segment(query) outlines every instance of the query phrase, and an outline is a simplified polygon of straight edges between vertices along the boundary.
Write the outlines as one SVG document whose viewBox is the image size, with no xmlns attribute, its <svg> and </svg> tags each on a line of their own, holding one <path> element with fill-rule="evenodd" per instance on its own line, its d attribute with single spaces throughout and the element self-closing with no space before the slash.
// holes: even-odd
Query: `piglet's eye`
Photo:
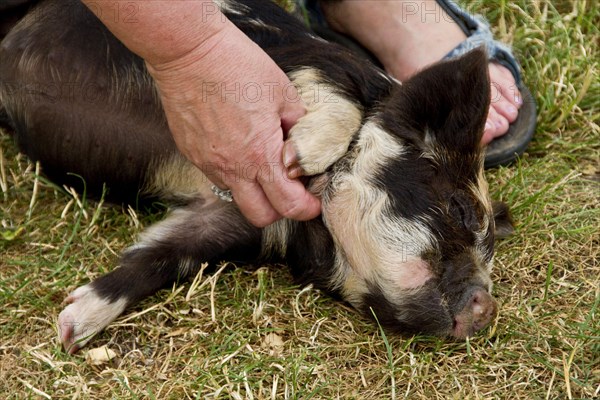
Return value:
<svg viewBox="0 0 600 400">
<path fill-rule="evenodd" d="M 469 231 L 475 231 L 481 228 L 477 215 L 474 203 L 464 191 L 457 190 L 457 191 L 453 193 L 450 199 L 450 212 L 457 220 L 460 223 Z"/>
</svg>

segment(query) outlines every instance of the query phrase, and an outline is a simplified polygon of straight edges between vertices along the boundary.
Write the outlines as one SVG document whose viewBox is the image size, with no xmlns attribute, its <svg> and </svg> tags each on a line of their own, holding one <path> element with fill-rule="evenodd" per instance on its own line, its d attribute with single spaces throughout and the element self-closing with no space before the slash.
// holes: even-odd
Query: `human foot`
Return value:
<svg viewBox="0 0 600 400">
<path fill-rule="evenodd" d="M 401 80 L 405 80 L 426 66 L 442 59 L 467 37 L 463 31 L 444 9 L 435 1 L 417 3 L 408 1 L 388 0 L 377 2 L 375 7 L 372 2 L 360 1 L 322 2 L 321 5 L 328 23 L 335 30 L 353 37 L 374 54 L 390 74 Z M 492 98 L 482 142 L 485 146 L 494 139 L 503 135 L 509 130 L 509 124 L 517 119 L 518 111 L 522 104 L 522 99 L 513 75 L 507 68 L 492 61 L 489 66 Z"/>
</svg>

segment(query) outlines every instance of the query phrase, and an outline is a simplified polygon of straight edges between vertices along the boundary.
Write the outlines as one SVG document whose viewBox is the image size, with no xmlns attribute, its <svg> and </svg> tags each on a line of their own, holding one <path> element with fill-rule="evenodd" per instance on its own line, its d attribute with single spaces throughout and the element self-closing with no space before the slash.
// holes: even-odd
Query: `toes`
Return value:
<svg viewBox="0 0 600 400">
<path fill-rule="evenodd" d="M 501 116 L 510 123 L 514 122 L 518 116 L 518 111 L 517 107 L 507 100 L 505 97 L 501 96 L 497 101 L 493 101 L 490 105 L 496 112 L 497 114 Z"/>
<path fill-rule="evenodd" d="M 497 112 L 493 105 L 491 105 L 489 110 L 488 117 L 486 124 L 492 125 L 491 127 L 485 131 L 482 140 L 483 145 L 490 143 L 494 138 L 501 136 L 507 132 L 509 127 L 509 121 L 502 115 Z"/>
<path fill-rule="evenodd" d="M 66 302 L 70 303 L 60 314 L 58 318 L 58 336 L 65 349 L 71 354 L 73 354 L 86 344 L 93 336 L 104 328 L 124 311 L 127 303 L 126 299 L 120 299 L 113 301 L 103 298 L 97 294 L 95 290 L 88 284 L 77 289 L 67 297 Z"/>
<path fill-rule="evenodd" d="M 489 67 L 491 86 L 491 100 L 490 109 L 482 141 L 483 144 L 487 144 L 497 137 L 504 135 L 509 130 L 509 125 L 517 119 L 519 110 L 522 104 L 522 99 L 514 78 L 509 70 L 505 67 L 497 63 L 490 63 Z"/>
<path fill-rule="evenodd" d="M 491 63 L 489 65 L 490 78 L 492 93 L 492 103 L 501 99 L 502 98 L 509 103 L 518 109 L 520 108 L 523 102 L 522 97 L 512 74 L 507 68 L 497 63 Z"/>
<path fill-rule="evenodd" d="M 488 120 L 485 125 L 483 136 L 481 141 L 483 145 L 487 145 L 488 144 L 494 139 L 496 130 L 495 123 L 494 125 L 493 121 L 489 120 L 489 114 L 488 116 Z"/>
</svg>

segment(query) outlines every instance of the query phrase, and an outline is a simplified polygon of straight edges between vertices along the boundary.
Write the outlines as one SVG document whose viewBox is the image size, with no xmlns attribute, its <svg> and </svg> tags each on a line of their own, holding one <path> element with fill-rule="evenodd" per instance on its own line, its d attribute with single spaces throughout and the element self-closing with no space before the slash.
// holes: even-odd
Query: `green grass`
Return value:
<svg viewBox="0 0 600 400">
<path fill-rule="evenodd" d="M 45 398 L 138 398 L 143 399 L 194 398 L 346 398 L 369 399 L 395 398 L 428 399 L 540 399 L 597 398 L 600 394 L 600 325 L 598 319 L 600 292 L 600 154 L 599 11 L 596 1 L 479 1 L 472 2 L 471 9 L 481 11 L 492 21 L 498 37 L 512 43 L 524 67 L 525 80 L 534 93 L 539 108 L 538 129 L 531 147 L 517 165 L 487 172 L 493 197 L 509 202 L 518 228 L 515 235 L 498 243 L 494 273 L 495 295 L 500 303 L 500 314 L 489 329 L 465 342 L 449 342 L 430 338 L 385 336 L 376 325 L 362 319 L 355 312 L 318 291 L 295 287 L 284 266 L 270 265 L 248 269 L 226 266 L 220 274 L 164 291 L 136 306 L 96 337 L 89 347 L 107 346 L 117 352 L 117 359 L 96 367 L 85 362 L 85 351 L 70 357 L 59 347 L 55 323 L 64 297 L 76 287 L 114 268 L 118 253 L 131 243 L 139 232 L 162 215 L 144 215 L 112 205 L 87 200 L 54 186 L 36 174 L 36 168 L 17 152 L 8 135 L 0 135 L 0 300 L 0 399 Z M 266 337 L 271 334 L 282 340 L 269 345 Z"/>
</svg>

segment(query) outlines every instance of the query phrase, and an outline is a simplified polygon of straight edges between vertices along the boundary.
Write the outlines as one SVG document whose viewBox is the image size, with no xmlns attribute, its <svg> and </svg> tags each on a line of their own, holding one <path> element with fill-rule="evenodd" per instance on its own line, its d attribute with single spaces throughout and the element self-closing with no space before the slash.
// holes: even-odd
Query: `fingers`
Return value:
<svg viewBox="0 0 600 400">
<path fill-rule="evenodd" d="M 242 213 L 251 224 L 258 227 L 264 227 L 276 221 L 282 217 L 273 207 L 269 201 L 262 188 L 256 181 L 254 176 L 236 176 L 233 174 L 226 174 L 222 171 L 217 171 L 213 170 L 206 174 L 213 184 L 222 190 L 230 190 L 234 201 Z"/>
<path fill-rule="evenodd" d="M 249 222 L 258 227 L 263 227 L 269 225 L 283 217 L 301 221 L 309 220 L 318 216 L 321 212 L 320 201 L 306 190 L 301 182 L 293 180 L 285 183 L 272 181 L 261 184 L 255 183 L 248 183 L 237 186 L 232 190 L 235 201 L 243 215 L 247 218 Z"/>
<path fill-rule="evenodd" d="M 258 227 L 263 227 L 271 224 L 282 217 L 273 207 L 262 188 L 257 182 L 246 182 L 232 188 L 234 199 L 240 210 L 250 223 Z"/>
<path fill-rule="evenodd" d="M 298 120 L 306 114 L 306 108 L 299 95 L 296 89 L 292 84 L 286 87 L 284 96 L 283 109 L 281 112 L 281 125 L 284 134 L 284 138 L 287 137 L 287 134 L 293 125 L 295 125 Z"/>
<path fill-rule="evenodd" d="M 319 199 L 309 192 L 301 182 L 289 176 L 293 174 L 294 168 L 298 169 L 296 176 L 302 175 L 301 168 L 295 163 L 289 170 L 284 162 L 265 162 L 255 168 L 246 168 L 243 176 L 212 172 L 209 177 L 214 184 L 222 189 L 229 188 L 232 192 L 234 200 L 242 213 L 252 224 L 258 227 L 264 227 L 283 217 L 301 221 L 313 219 L 321 213 L 321 204 Z M 273 152 L 281 153 L 282 146 L 273 146 Z M 296 162 L 297 158 L 292 148 L 291 158 Z"/>
<path fill-rule="evenodd" d="M 292 219 L 302 221 L 313 219 L 319 215 L 321 211 L 321 207 L 320 200 L 308 191 L 300 181 L 288 178 L 288 170 L 282 163 L 273 164 L 273 173 L 268 176 L 262 174 L 257 178 L 270 203 L 281 216 Z"/>
<path fill-rule="evenodd" d="M 279 162 L 269 164 L 270 167 L 268 171 L 262 170 L 257 179 L 269 201 L 272 206 L 281 216 L 292 219 L 302 221 L 312 219 L 318 216 L 321 210 L 321 205 L 319 200 L 306 189 L 302 183 L 295 178 L 302 176 L 302 170 L 298 163 L 298 157 L 290 141 L 275 143 L 270 148 L 270 152 L 267 153 L 268 159 L 275 160 L 279 157 Z"/>
<path fill-rule="evenodd" d="M 265 179 L 260 177 L 258 182 L 247 181 L 236 183 L 231 187 L 234 200 L 242 213 L 252 224 L 258 227 L 263 227 L 269 225 L 283 217 L 301 221 L 309 220 L 318 216 L 321 211 L 320 201 L 315 196 L 308 192 L 300 181 L 288 179 L 284 174 L 288 173 L 283 169 L 279 169 Z"/>
</svg>

